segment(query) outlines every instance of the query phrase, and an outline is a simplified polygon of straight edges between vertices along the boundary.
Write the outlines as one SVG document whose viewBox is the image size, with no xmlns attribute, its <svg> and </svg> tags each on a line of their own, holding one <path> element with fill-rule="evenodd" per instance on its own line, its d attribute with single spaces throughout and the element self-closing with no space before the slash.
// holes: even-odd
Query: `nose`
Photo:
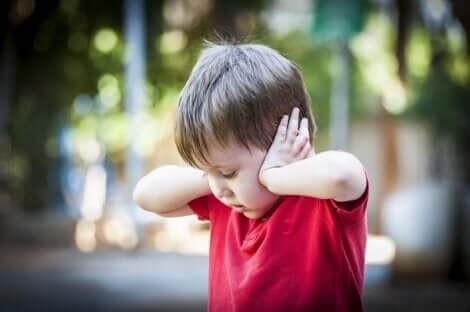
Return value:
<svg viewBox="0 0 470 312">
<path fill-rule="evenodd" d="M 213 184 L 213 190 L 215 195 L 219 198 L 227 198 L 232 196 L 234 194 L 233 193 L 228 187 L 225 182 L 221 179 L 214 179 Z"/>
<path fill-rule="evenodd" d="M 226 189 L 224 189 L 219 193 L 220 197 L 221 198 L 225 198 L 230 197 L 234 194 L 233 193 L 231 190 L 224 188 Z"/>
<path fill-rule="evenodd" d="M 225 185 L 224 184 L 216 186 L 216 190 L 215 194 L 216 194 L 218 198 L 230 198 L 233 194 L 233 192 Z"/>
</svg>

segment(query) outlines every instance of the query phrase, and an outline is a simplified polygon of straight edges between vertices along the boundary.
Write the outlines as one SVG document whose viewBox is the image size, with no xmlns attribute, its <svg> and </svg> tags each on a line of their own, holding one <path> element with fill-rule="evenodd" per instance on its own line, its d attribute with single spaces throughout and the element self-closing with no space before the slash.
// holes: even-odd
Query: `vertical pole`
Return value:
<svg viewBox="0 0 470 312">
<path fill-rule="evenodd" d="M 130 126 L 129 130 L 130 140 L 127 152 L 125 168 L 127 188 L 126 196 L 129 204 L 131 216 L 136 217 L 135 206 L 132 202 L 131 196 L 133 188 L 143 171 L 143 158 L 136 152 L 135 139 L 138 135 L 139 125 L 139 116 L 143 106 L 145 87 L 145 33 L 143 0 L 125 0 L 124 10 L 125 26 L 125 41 L 126 45 L 125 56 L 125 108 L 129 118 Z"/>
<path fill-rule="evenodd" d="M 350 75 L 349 71 L 350 63 L 350 54 L 347 42 L 341 42 L 339 45 L 335 47 L 334 67 L 334 71 L 332 91 L 330 106 L 330 148 L 346 150 L 348 148 L 349 122 L 349 100 L 350 94 L 349 90 L 350 84 Z"/>
</svg>

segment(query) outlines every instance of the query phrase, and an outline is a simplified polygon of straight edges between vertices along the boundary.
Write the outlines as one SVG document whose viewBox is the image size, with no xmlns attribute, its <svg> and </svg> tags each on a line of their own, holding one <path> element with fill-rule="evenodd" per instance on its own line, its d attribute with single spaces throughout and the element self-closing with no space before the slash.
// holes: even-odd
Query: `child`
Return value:
<svg viewBox="0 0 470 312">
<path fill-rule="evenodd" d="M 208 310 L 215 311 L 361 311 L 366 237 L 366 209 L 368 197 L 367 177 L 361 163 L 351 154 L 340 151 L 315 152 L 312 145 L 316 126 L 310 111 L 309 99 L 299 70 L 288 60 L 272 49 L 262 45 L 250 44 L 210 44 L 202 53 L 180 95 L 176 120 L 176 142 L 180 156 L 193 167 L 165 166 L 158 168 L 140 180 L 132 196 L 140 207 L 166 217 L 172 217 L 196 214 L 200 220 L 210 220 L 211 226 Z"/>
</svg>

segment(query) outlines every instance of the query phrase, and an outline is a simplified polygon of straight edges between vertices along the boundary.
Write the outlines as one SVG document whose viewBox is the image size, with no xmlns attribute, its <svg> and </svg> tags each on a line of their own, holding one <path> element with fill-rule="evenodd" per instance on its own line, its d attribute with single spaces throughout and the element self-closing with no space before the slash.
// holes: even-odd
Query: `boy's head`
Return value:
<svg viewBox="0 0 470 312">
<path fill-rule="evenodd" d="M 226 159 L 233 157 L 229 153 L 235 145 L 238 152 L 243 151 L 250 153 L 268 150 L 271 144 L 282 116 L 290 113 L 295 106 L 300 109 L 300 118 L 307 116 L 311 141 L 314 137 L 316 128 L 310 108 L 310 101 L 301 74 L 294 64 L 274 50 L 266 46 L 254 44 L 210 44 L 204 49 L 179 97 L 176 120 L 176 130 L 175 137 L 177 148 L 183 159 L 191 165 L 207 171 L 214 167 L 211 151 L 216 150 L 222 153 L 226 151 Z M 261 163 L 252 165 L 251 170 Z"/>
<path fill-rule="evenodd" d="M 208 147 L 215 144 L 224 147 L 229 143 L 238 143 L 248 148 L 252 146 L 267 150 L 271 144 L 281 117 L 285 114 L 289 114 L 294 106 L 300 107 L 300 118 L 307 117 L 309 122 L 310 138 L 314 138 L 315 125 L 310 108 L 310 100 L 299 71 L 294 64 L 274 50 L 266 46 L 253 44 L 210 44 L 201 54 L 186 84 L 180 94 L 177 112 L 176 133 L 176 144 L 183 159 L 193 166 L 207 162 Z"/>
</svg>

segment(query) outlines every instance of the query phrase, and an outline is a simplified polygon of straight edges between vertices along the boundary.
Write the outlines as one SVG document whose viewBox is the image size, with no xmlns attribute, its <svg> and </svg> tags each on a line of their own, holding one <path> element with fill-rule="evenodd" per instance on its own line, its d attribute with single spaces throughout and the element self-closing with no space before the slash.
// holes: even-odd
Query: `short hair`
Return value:
<svg viewBox="0 0 470 312">
<path fill-rule="evenodd" d="M 223 148 L 230 143 L 238 143 L 250 150 L 250 145 L 267 150 L 271 145 L 282 116 L 290 113 L 295 106 L 301 110 L 299 116 L 308 118 L 310 140 L 312 144 L 316 131 L 316 126 L 310 107 L 310 98 L 306 90 L 302 76 L 297 66 L 272 48 L 260 44 L 212 43 L 207 42 L 179 96 L 176 116 L 175 141 L 178 151 L 185 162 L 198 168 L 198 163 L 209 165 L 207 158 L 209 145 L 214 143 Z"/>
</svg>

